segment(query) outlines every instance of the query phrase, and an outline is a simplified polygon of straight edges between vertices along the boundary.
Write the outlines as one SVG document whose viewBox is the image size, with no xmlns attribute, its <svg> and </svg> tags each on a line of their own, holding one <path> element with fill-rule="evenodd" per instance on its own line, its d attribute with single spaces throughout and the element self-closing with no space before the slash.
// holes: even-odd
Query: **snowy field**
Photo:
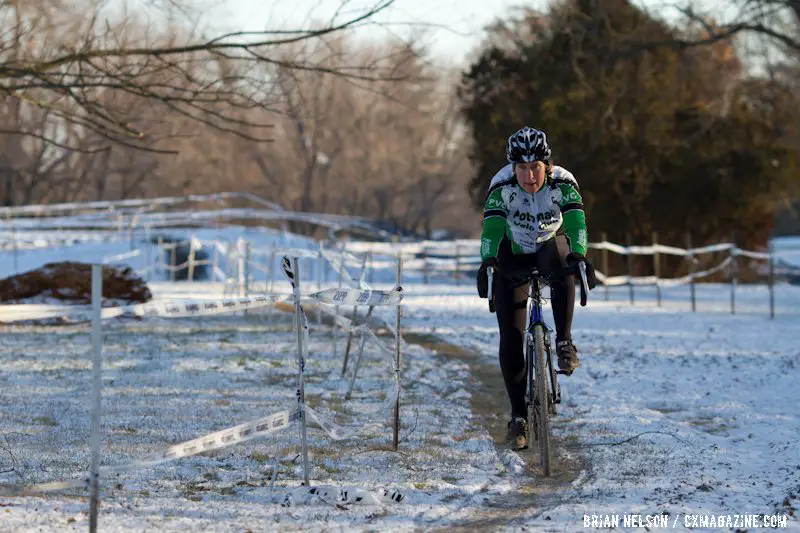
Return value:
<svg viewBox="0 0 800 533">
<path fill-rule="evenodd" d="M 391 363 L 385 354 L 368 342 L 352 400 L 344 400 L 353 359 L 344 378 L 341 373 L 344 333 L 333 346 L 330 327 L 312 325 L 306 372 L 306 396 L 310 405 L 346 428 L 366 427 L 361 436 L 338 443 L 313 424 L 309 429 L 311 484 L 363 490 L 378 498 L 384 488 L 404 495 L 400 503 L 381 499 L 372 505 L 339 503 L 330 498 L 303 497 L 298 490 L 303 473 L 297 426 L 223 450 L 115 474 L 103 482 L 100 531 L 230 532 L 291 530 L 334 531 L 504 530 L 584 531 L 584 516 L 669 514 L 670 529 L 694 529 L 687 516 L 788 515 L 786 531 L 800 530 L 800 287 L 781 284 L 776 289 L 776 318 L 770 320 L 766 287 L 738 286 L 736 315 L 729 314 L 729 286 L 698 284 L 698 313 L 690 313 L 688 287 L 665 289 L 663 307 L 656 307 L 652 289 L 637 288 L 635 305 L 629 305 L 627 287 L 614 288 L 606 302 L 602 288 L 592 292 L 589 307 L 575 309 L 574 336 L 583 364 L 573 376 L 561 379 L 564 399 L 554 425 L 556 458 L 553 479 L 541 478 L 533 452 L 511 453 L 500 447 L 508 412 L 496 354 L 498 340 L 495 320 L 468 280 L 463 284 L 405 284 L 403 387 L 399 451 L 391 451 L 391 410 L 378 410 L 391 385 Z M 287 312 L 255 312 L 246 315 L 177 319 L 113 320 L 105 323 L 103 466 L 129 462 L 184 441 L 295 406 L 295 338 Z M 89 465 L 90 343 L 87 325 L 52 326 L 0 325 L 0 484 L 31 484 L 82 477 Z M 85 489 L 72 489 L 40 496 L 0 496 L 0 532 L 86 531 L 88 503 Z M 223 285 L 154 283 L 155 298 L 221 297 Z"/>
</svg>

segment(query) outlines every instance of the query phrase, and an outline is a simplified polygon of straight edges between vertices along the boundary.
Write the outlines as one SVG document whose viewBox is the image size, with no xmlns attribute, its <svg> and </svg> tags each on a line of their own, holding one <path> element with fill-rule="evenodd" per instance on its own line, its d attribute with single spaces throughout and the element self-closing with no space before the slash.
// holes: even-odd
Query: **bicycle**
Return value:
<svg viewBox="0 0 800 533">
<path fill-rule="evenodd" d="M 550 336 L 552 329 L 544 322 L 542 310 L 542 287 L 553 278 L 575 273 L 575 264 L 561 269 L 550 271 L 533 268 L 517 278 L 529 283 L 527 306 L 527 314 L 524 339 L 526 372 L 526 394 L 527 422 L 530 435 L 534 436 L 538 443 L 541 466 L 544 476 L 549 477 L 551 473 L 550 422 L 549 417 L 557 414 L 556 406 L 561 400 L 561 393 L 557 375 L 568 373 L 557 369 L 553 366 Z M 585 262 L 577 262 L 577 269 L 580 276 L 581 293 L 580 306 L 585 306 L 587 302 L 588 287 Z M 488 299 L 492 307 L 493 267 L 487 267 L 488 285 Z"/>
</svg>

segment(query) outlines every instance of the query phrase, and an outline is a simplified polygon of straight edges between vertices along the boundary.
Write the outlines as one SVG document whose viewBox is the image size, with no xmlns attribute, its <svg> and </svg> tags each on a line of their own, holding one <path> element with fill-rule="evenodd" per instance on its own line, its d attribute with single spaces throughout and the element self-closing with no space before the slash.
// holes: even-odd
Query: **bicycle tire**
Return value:
<svg viewBox="0 0 800 533">
<path fill-rule="evenodd" d="M 549 376 L 549 386 L 550 396 L 549 411 L 551 416 L 557 416 L 557 409 L 556 405 L 558 401 L 559 392 L 558 390 L 557 373 L 554 366 L 550 342 L 545 343 L 547 365 Z"/>
<path fill-rule="evenodd" d="M 536 400 L 535 405 L 537 409 L 538 439 L 540 458 L 540 464 L 544 476 L 550 476 L 551 465 L 550 448 L 549 409 L 549 396 L 546 361 L 545 360 L 544 331 L 542 325 L 538 324 L 534 326 L 534 350 L 536 358 L 535 370 L 536 394 Z"/>
<path fill-rule="evenodd" d="M 527 383 L 526 392 L 527 423 L 528 431 L 528 439 L 527 446 L 532 449 L 532 440 L 538 440 L 538 425 L 536 417 L 535 405 L 535 395 L 533 370 L 534 348 L 533 338 L 529 332 L 526 336 L 525 349 L 525 358 Z"/>
</svg>

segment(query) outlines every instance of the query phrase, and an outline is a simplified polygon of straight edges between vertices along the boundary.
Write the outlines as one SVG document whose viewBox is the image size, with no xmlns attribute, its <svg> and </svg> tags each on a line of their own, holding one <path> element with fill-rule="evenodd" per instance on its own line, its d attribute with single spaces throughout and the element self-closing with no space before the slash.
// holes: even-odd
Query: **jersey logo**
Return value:
<svg viewBox="0 0 800 533">
<path fill-rule="evenodd" d="M 573 189 L 571 189 L 567 194 L 565 198 L 566 203 L 567 202 L 579 202 L 581 199 L 580 195 Z"/>
<path fill-rule="evenodd" d="M 503 199 L 492 196 L 487 200 L 486 206 L 486 210 L 501 208 L 505 207 L 502 200 Z"/>
<path fill-rule="evenodd" d="M 485 257 L 486 256 L 488 256 L 491 248 L 491 240 L 487 238 L 483 238 L 481 242 L 481 255 Z"/>
</svg>

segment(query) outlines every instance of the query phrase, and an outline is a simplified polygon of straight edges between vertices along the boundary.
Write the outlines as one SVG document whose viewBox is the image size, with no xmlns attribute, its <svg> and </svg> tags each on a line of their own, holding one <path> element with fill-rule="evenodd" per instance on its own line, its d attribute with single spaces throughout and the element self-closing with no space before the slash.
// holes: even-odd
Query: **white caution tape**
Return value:
<svg viewBox="0 0 800 533">
<path fill-rule="evenodd" d="M 62 317 L 75 319 L 80 318 L 88 319 L 91 315 L 92 310 L 90 305 L 72 305 L 74 306 L 65 305 L 30 304 L 12 304 L 8 305 L 0 305 L 0 322 L 7 323 L 30 320 L 38 320 L 53 319 Z"/>
<path fill-rule="evenodd" d="M 262 294 L 256 296 L 248 297 L 228 298 L 220 300 L 175 300 L 155 301 L 143 304 L 103 308 L 101 314 L 101 319 L 109 319 L 125 315 L 129 316 L 175 318 L 228 313 L 271 306 L 280 301 L 293 301 L 292 295 Z M 36 320 L 56 318 L 67 318 L 76 320 L 88 319 L 92 310 L 91 306 L 83 305 L 67 306 L 26 304 L 0 306 L 0 322 L 13 322 L 27 320 Z"/>
<path fill-rule="evenodd" d="M 319 308 L 322 312 L 332 318 L 335 323 L 344 330 L 365 334 L 385 353 L 392 355 L 392 361 L 394 365 L 394 351 L 378 338 L 374 331 L 366 324 L 355 326 L 352 320 L 338 313 L 327 305 L 329 304 L 320 303 Z M 394 328 L 384 321 L 374 315 L 369 318 L 370 322 L 386 329 L 394 335 Z M 401 336 L 401 347 L 406 350 L 408 346 L 405 340 Z"/>
<path fill-rule="evenodd" d="M 310 487 L 299 487 L 286 494 L 281 505 L 287 507 L 299 505 L 306 505 L 318 501 L 333 505 L 353 504 L 372 505 L 399 503 L 405 500 L 405 495 L 396 489 L 381 488 L 376 491 L 371 491 L 355 487 L 341 488 L 329 485 L 322 485 Z"/>
<path fill-rule="evenodd" d="M 139 466 L 144 465 L 152 465 L 219 449 L 250 440 L 257 437 L 268 435 L 289 426 L 293 422 L 300 419 L 299 411 L 286 410 L 271 415 L 226 429 L 169 447 L 163 452 L 133 463 L 101 469 L 101 471 L 112 472 L 131 469 L 131 465 Z"/>
<path fill-rule="evenodd" d="M 735 254 L 754 259 L 769 260 L 771 257 L 771 255 L 767 253 L 755 252 L 744 250 L 738 249 L 734 250 Z"/>
<path fill-rule="evenodd" d="M 315 422 L 319 427 L 333 439 L 338 441 L 351 439 L 363 434 L 377 431 L 383 428 L 383 424 L 379 423 L 364 424 L 354 428 L 346 428 L 335 423 L 327 419 L 312 408 L 305 404 L 305 410 L 309 418 Z"/>
<path fill-rule="evenodd" d="M 337 313 L 334 309 L 328 306 L 329 305 L 321 302 L 318 305 L 318 307 L 322 313 L 328 316 L 341 328 L 349 331 L 353 326 L 353 321 L 342 315 Z"/>
<path fill-rule="evenodd" d="M 350 412 L 361 414 L 375 414 L 387 411 L 393 408 L 400 393 L 399 377 L 393 380 L 383 402 L 376 406 L 355 407 L 348 404 L 344 404 Z"/>
<path fill-rule="evenodd" d="M 100 476 L 141 468 L 220 449 L 274 433 L 287 427 L 300 418 L 300 410 L 285 410 L 280 412 L 171 446 L 160 453 L 151 455 L 137 461 L 106 467 L 101 467 Z M 0 486 L 0 496 L 14 496 L 63 490 L 71 488 L 88 488 L 89 478 L 75 480 L 52 482 L 26 486 L 15 485 L 5 486 Z"/>
<path fill-rule="evenodd" d="M 103 318 L 107 318 L 106 311 L 118 312 L 114 316 L 127 313 L 144 317 L 183 317 L 216 314 L 227 313 L 270 306 L 277 302 L 292 299 L 289 295 L 261 294 L 250 297 L 229 298 L 221 300 L 196 300 L 160 301 L 117 308 L 104 309 Z"/>
<path fill-rule="evenodd" d="M 599 282 L 607 286 L 636 285 L 650 285 L 673 286 L 690 283 L 692 280 L 706 277 L 722 270 L 732 263 L 733 258 L 729 256 L 718 265 L 710 269 L 678 278 L 663 279 L 654 276 L 638 277 L 620 276 L 608 277 L 601 272 L 596 270 L 595 274 Z"/>
<path fill-rule="evenodd" d="M 402 301 L 402 287 L 398 286 L 390 291 L 351 289 L 328 289 L 318 292 L 310 294 L 309 297 L 321 302 L 333 305 L 350 305 L 373 306 L 396 305 Z"/>
<path fill-rule="evenodd" d="M 319 250 L 314 250 L 295 248 L 266 248 L 264 249 L 252 249 L 250 253 L 253 256 L 266 257 L 274 256 L 284 256 L 302 258 L 319 258 Z"/>
<path fill-rule="evenodd" d="M 314 422 L 326 433 L 333 439 L 338 441 L 347 440 L 369 433 L 380 431 L 384 427 L 382 423 L 368 423 L 362 424 L 356 427 L 346 428 L 331 421 L 306 404 L 305 409 L 308 416 Z M 379 405 L 372 407 L 368 407 L 350 408 L 351 411 L 363 414 L 374 414 L 384 412 L 389 410 L 395 405 L 400 392 L 399 378 L 396 373 L 384 400 Z"/>
<path fill-rule="evenodd" d="M 394 350 L 388 347 L 385 343 L 381 341 L 373 331 L 366 325 L 362 325 L 356 328 L 355 328 L 354 332 L 359 332 L 371 339 L 376 346 L 383 352 L 391 357 L 393 372 L 395 369 Z"/>
<path fill-rule="evenodd" d="M 701 272 L 697 272 L 681 278 L 661 280 L 659 280 L 659 284 L 663 286 L 671 286 L 689 283 L 693 280 L 711 275 L 724 269 L 730 265 L 733 259 L 730 256 L 713 268 Z"/>
<path fill-rule="evenodd" d="M 322 249 L 322 254 L 336 274 L 340 274 L 343 283 L 354 288 L 358 287 L 358 281 L 354 279 L 348 270 L 346 264 L 348 262 L 352 264 L 357 258 L 351 254 L 345 252 L 326 249 Z"/>
<path fill-rule="evenodd" d="M 103 264 L 115 263 L 123 261 L 123 260 L 139 256 L 141 254 L 141 250 L 138 249 L 119 254 L 112 256 L 107 256 L 102 259 Z"/>
</svg>

